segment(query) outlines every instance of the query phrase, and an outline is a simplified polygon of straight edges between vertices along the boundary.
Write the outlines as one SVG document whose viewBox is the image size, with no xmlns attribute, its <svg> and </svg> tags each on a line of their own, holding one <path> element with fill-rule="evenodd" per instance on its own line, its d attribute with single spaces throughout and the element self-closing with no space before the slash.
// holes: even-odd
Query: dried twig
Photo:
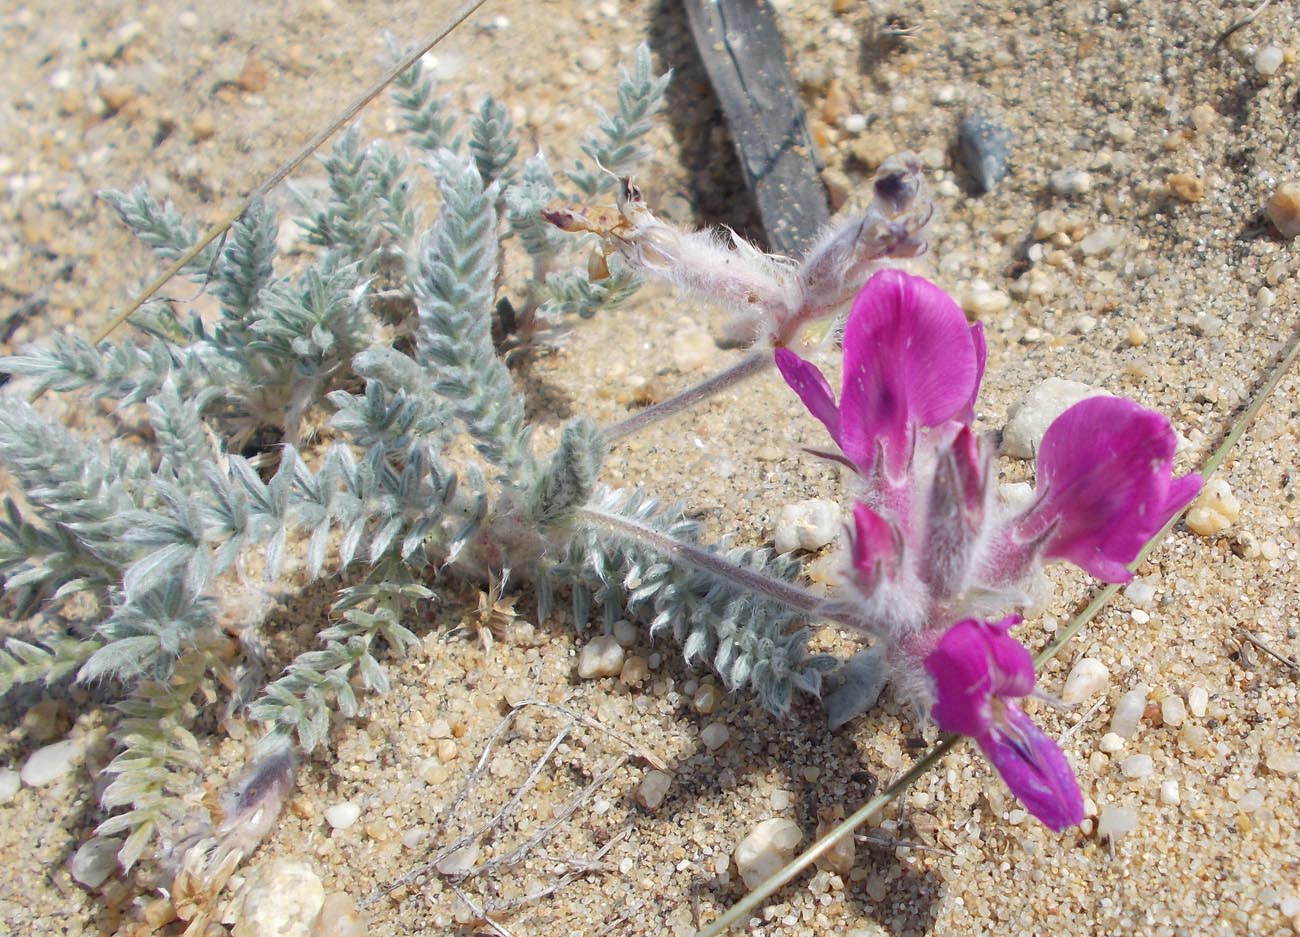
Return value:
<svg viewBox="0 0 1300 937">
<path fill-rule="evenodd" d="M 1083 727 L 1101 707 L 1105 703 L 1106 699 L 1104 695 L 1097 699 L 1091 707 L 1086 711 L 1078 722 L 1066 728 L 1058 738 L 1058 743 L 1063 747 L 1067 741 Z"/>
<path fill-rule="evenodd" d="M 1272 0 L 1264 0 L 1248 14 L 1231 25 L 1217 37 L 1211 48 L 1211 52 L 1215 51 L 1223 45 L 1230 36 L 1251 23 L 1271 4 Z"/>
<path fill-rule="evenodd" d="M 598 775 L 580 792 L 549 822 L 509 853 L 492 859 L 455 877 L 458 881 L 476 877 L 503 865 L 507 866 L 517 863 L 534 847 L 549 836 L 553 830 L 566 820 L 622 767 L 627 761 L 627 755 L 621 755 L 613 765 Z"/>
<path fill-rule="evenodd" d="M 1238 637 L 1274 659 L 1295 673 L 1300 673 L 1300 664 L 1294 660 L 1280 654 L 1252 633 L 1245 630 L 1241 630 L 1236 633 Z"/>
</svg>

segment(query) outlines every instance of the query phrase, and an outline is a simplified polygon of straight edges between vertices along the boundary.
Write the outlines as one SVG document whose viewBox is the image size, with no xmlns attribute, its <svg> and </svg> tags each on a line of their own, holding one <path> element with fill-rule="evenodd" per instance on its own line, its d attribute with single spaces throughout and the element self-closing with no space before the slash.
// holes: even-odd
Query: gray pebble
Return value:
<svg viewBox="0 0 1300 937">
<path fill-rule="evenodd" d="M 75 853 L 71 862 L 71 873 L 74 879 L 87 888 L 96 890 L 118 870 L 117 854 L 122 845 L 122 839 L 96 837 L 85 842 Z"/>
<path fill-rule="evenodd" d="M 963 165 L 970 174 L 979 194 L 990 192 L 1009 171 L 1010 151 L 1013 135 L 1009 130 L 977 113 L 973 113 L 964 117 L 959 124 L 958 135 L 959 155 Z"/>
<path fill-rule="evenodd" d="M 1092 176 L 1084 170 L 1064 169 L 1051 173 L 1048 180 L 1049 188 L 1055 195 L 1068 197 L 1086 194 L 1091 191 L 1093 184 Z"/>
<path fill-rule="evenodd" d="M 1087 384 L 1056 378 L 1049 378 L 1033 388 L 1011 407 L 1002 441 L 1002 453 L 1010 457 L 1026 459 L 1035 457 L 1049 425 L 1066 410 L 1085 399 L 1104 395 L 1101 391 Z"/>
</svg>

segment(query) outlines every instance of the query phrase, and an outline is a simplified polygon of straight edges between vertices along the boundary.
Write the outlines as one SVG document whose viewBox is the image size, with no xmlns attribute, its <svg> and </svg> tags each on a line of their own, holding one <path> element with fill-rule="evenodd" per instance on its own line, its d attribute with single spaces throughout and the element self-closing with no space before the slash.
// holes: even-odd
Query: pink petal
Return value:
<svg viewBox="0 0 1300 937">
<path fill-rule="evenodd" d="M 839 442 L 840 418 L 831 387 L 823 374 L 816 366 L 783 347 L 777 347 L 775 351 L 775 363 L 786 382 L 795 392 L 808 410 L 826 426 L 832 438 Z"/>
<path fill-rule="evenodd" d="M 1052 830 L 1059 832 L 1082 821 L 1084 817 L 1083 800 L 1076 778 L 1064 754 L 1054 741 L 1043 733 L 1017 705 L 1006 704 L 991 730 L 975 738 L 981 749 L 1010 789 L 1031 813 Z"/>
<path fill-rule="evenodd" d="M 950 627 L 924 662 L 924 667 L 934 681 L 937 698 L 930 715 L 941 730 L 976 737 L 988 732 L 992 715 L 991 706 L 993 678 L 984 625 L 972 619 L 960 622 Z"/>
<path fill-rule="evenodd" d="M 1033 690 L 1035 679 L 1032 657 L 1022 645 L 1008 634 L 1009 629 L 1022 621 L 1019 615 L 1011 615 L 993 624 L 969 618 L 952 625 L 940 639 L 925 660 L 924 667 L 935 682 L 936 701 L 930 714 L 940 729 L 978 738 L 990 730 L 994 697 L 1023 697 Z"/>
<path fill-rule="evenodd" d="M 1132 578 L 1126 567 L 1166 521 L 1189 502 L 1200 488 L 1199 475 L 1172 479 L 1171 468 L 1176 442 L 1172 428 L 1163 416 L 1122 398 L 1098 397 L 1080 402 L 1065 412 L 1046 430 L 1038 462 L 1040 499 L 1018 524 L 1018 534 L 1026 541 L 1046 534 L 1045 555 L 1069 560 L 1103 581 L 1124 582 Z"/>
<path fill-rule="evenodd" d="M 858 295 L 845 328 L 843 389 L 841 397 L 841 447 L 855 461 L 869 465 L 874 457 L 876 440 L 883 442 L 889 474 L 898 478 L 909 460 L 913 425 L 936 426 L 962 414 L 977 393 L 980 365 L 974 335 L 958 305 L 936 285 L 893 268 L 877 272 Z"/>
<path fill-rule="evenodd" d="M 889 577 L 896 571 L 900 547 L 900 537 L 896 529 L 881 516 L 862 503 L 855 503 L 853 512 L 854 530 L 851 546 L 852 563 L 859 575 L 859 581 L 868 593 L 882 576 Z"/>
</svg>

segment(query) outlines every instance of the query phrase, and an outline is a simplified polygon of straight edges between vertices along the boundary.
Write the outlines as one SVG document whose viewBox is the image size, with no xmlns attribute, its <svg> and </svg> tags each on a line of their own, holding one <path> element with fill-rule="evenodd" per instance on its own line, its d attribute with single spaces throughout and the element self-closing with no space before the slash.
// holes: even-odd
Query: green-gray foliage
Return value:
<svg viewBox="0 0 1300 937">
<path fill-rule="evenodd" d="M 0 362 L 0 371 L 27 378 L 27 388 L 104 399 L 146 436 L 147 447 L 100 444 L 64 428 L 12 395 L 0 409 L 0 460 L 22 491 L 0 519 L 0 577 L 24 630 L 0 649 L 0 694 L 22 683 L 78 678 L 118 695 L 120 713 L 99 835 L 127 835 L 118 856 L 129 867 L 157 835 L 171 836 L 200 750 L 192 730 L 206 701 L 219 697 L 265 725 L 258 756 L 282 755 L 288 742 L 308 751 L 326 743 L 333 718 L 357 713 L 356 687 L 387 692 L 386 656 L 410 650 L 443 576 L 532 583 L 542 618 L 551 617 L 557 592 L 568 592 L 579 628 L 598 610 L 606 625 L 625 616 L 677 637 L 688 659 L 711 664 L 730 687 L 753 687 L 773 712 L 785 711 L 795 689 L 817 693 L 823 661 L 806 656 L 800 622 L 789 610 L 583 522 L 582 509 L 593 504 L 694 544 L 696 526 L 643 492 L 613 492 L 598 483 L 607 441 L 597 427 L 581 417 L 564 426 L 553 453 L 537 454 L 523 399 L 493 335 L 493 314 L 503 300 L 499 263 L 512 238 L 534 267 L 514 307 L 549 323 L 619 301 L 636 286 L 624 270 L 599 284 L 558 268 L 579 253 L 539 217 L 548 202 L 601 191 L 606 174 L 567 173 L 578 192 L 563 192 L 540 153 L 516 167 L 518 140 L 503 104 L 488 100 L 470 122 L 469 153 L 460 155 L 443 105 L 418 67 L 401 79 L 396 99 L 439 193 L 437 215 L 420 236 L 404 155 L 349 130 L 323 160 L 330 190 L 303 224 L 316 255 L 289 273 L 276 253 L 278 223 L 269 204 L 256 202 L 223 240 L 186 267 L 219 301 L 216 322 L 181 319 L 159 305 L 148 319 L 151 340 L 91 343 L 68 336 Z M 349 576 L 315 645 L 265 677 L 258 647 L 266 606 L 250 568 L 272 583 L 297 549 L 311 579 L 345 568 Z M 619 84 L 617 109 L 586 140 L 587 155 L 615 172 L 630 169 L 665 87 L 643 47 Z M 195 228 L 141 190 L 104 195 L 141 239 L 164 258 L 174 258 L 195 241 Z M 403 343 L 388 344 L 394 325 L 380 314 L 374 280 L 411 308 Z M 786 580 L 797 565 L 761 550 L 731 550 L 730 561 Z M 76 591 L 92 593 L 101 615 L 85 625 L 60 614 Z M 286 444 L 247 456 L 244 447 L 269 429 Z M 242 629 L 235 642 L 220 622 L 232 604 Z M 329 425 L 329 444 L 311 446 L 306 427 Z M 447 454 L 459 437 L 472 443 L 474 455 L 452 460 Z"/>
</svg>

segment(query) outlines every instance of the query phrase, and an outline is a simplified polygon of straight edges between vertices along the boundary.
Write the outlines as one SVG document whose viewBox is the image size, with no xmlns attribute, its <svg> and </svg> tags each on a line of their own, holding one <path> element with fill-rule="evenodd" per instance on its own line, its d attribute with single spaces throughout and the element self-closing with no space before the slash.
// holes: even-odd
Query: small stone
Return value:
<svg viewBox="0 0 1300 937">
<path fill-rule="evenodd" d="M 679 372 L 688 373 L 704 367 L 716 358 L 716 347 L 713 339 L 707 331 L 696 327 L 691 327 L 676 333 L 671 340 L 670 351 L 674 365 Z"/>
<path fill-rule="evenodd" d="M 1170 194 L 1182 201 L 1189 203 L 1199 202 L 1204 196 L 1205 190 L 1204 182 L 1200 177 L 1187 173 L 1175 173 L 1167 177 L 1166 182 Z"/>
<path fill-rule="evenodd" d="M 312 928 L 310 937 L 366 937 L 370 929 L 370 924 L 363 912 L 359 910 L 351 896 L 342 892 L 333 892 L 326 896 Z"/>
<path fill-rule="evenodd" d="M 451 726 L 445 718 L 438 718 L 429 724 L 428 729 L 428 737 L 434 740 L 446 739 L 451 737 Z"/>
<path fill-rule="evenodd" d="M 1147 342 L 1148 337 L 1144 330 L 1139 326 L 1134 325 L 1128 329 L 1126 336 L 1126 342 L 1131 347 L 1139 347 Z"/>
<path fill-rule="evenodd" d="M 1193 503 L 1186 516 L 1186 525 L 1192 532 L 1205 537 L 1218 535 L 1229 529 L 1238 518 L 1240 510 L 1240 502 L 1234 495 L 1226 481 L 1219 477 L 1206 482 L 1200 494 Z"/>
<path fill-rule="evenodd" d="M 1156 592 L 1155 586 L 1143 580 L 1135 579 L 1124 588 L 1123 594 L 1134 606 L 1147 607 L 1153 602 Z"/>
<path fill-rule="evenodd" d="M 817 550 L 829 544 L 838 535 L 841 525 L 839 505 L 832 501 L 815 499 L 784 505 L 778 515 L 774 539 L 776 553 L 789 553 L 796 549 Z"/>
<path fill-rule="evenodd" d="M 346 801 L 329 807 L 324 812 L 324 818 L 331 828 L 338 830 L 346 830 L 355 824 L 359 818 L 361 811 L 360 806 L 354 802 Z"/>
<path fill-rule="evenodd" d="M 655 810 L 663 803 L 671 787 L 672 776 L 665 772 L 657 770 L 649 770 L 638 787 L 635 797 L 638 803 L 643 807 L 649 810 Z"/>
<path fill-rule="evenodd" d="M 866 116 L 860 113 L 850 113 L 844 117 L 841 125 L 843 130 L 847 133 L 853 135 L 859 134 L 866 130 L 868 126 L 868 120 Z"/>
<path fill-rule="evenodd" d="M 458 747 L 453 739 L 447 738 L 439 741 L 437 745 L 436 752 L 438 759 L 445 764 L 455 759 L 458 753 Z"/>
<path fill-rule="evenodd" d="M 1096 328 L 1098 321 L 1095 317 L 1085 314 L 1076 319 L 1072 330 L 1076 333 L 1082 335 L 1086 335 L 1092 332 Z"/>
<path fill-rule="evenodd" d="M 1161 701 L 1161 714 L 1164 725 L 1177 728 L 1182 725 L 1187 715 L 1186 706 L 1182 698 L 1175 694 L 1170 694 Z"/>
<path fill-rule="evenodd" d="M 853 142 L 850 148 L 850 155 L 868 171 L 873 172 L 878 168 L 891 156 L 898 152 L 898 148 L 890 136 L 882 131 L 871 131 L 858 136 Z"/>
<path fill-rule="evenodd" d="M 513 682 L 504 687 L 502 694 L 504 702 L 513 709 L 530 698 L 532 695 L 529 685 L 522 682 Z"/>
<path fill-rule="evenodd" d="M 118 871 L 117 853 L 122 848 L 123 840 L 116 838 L 106 838 L 94 837 L 86 842 L 77 850 L 72 859 L 70 870 L 74 879 L 88 889 L 97 889 Z"/>
<path fill-rule="evenodd" d="M 1119 839 L 1137 827 L 1138 816 L 1135 810 L 1114 805 L 1107 805 L 1101 809 L 1097 827 L 1097 835 L 1113 842 Z"/>
<path fill-rule="evenodd" d="M 1256 788 L 1243 794 L 1237 802 L 1237 806 L 1242 812 L 1249 813 L 1254 812 L 1264 805 L 1265 799 L 1265 792 Z"/>
<path fill-rule="evenodd" d="M 627 657 L 620 671 L 619 679 L 622 684 L 631 687 L 639 686 L 645 679 L 649 671 L 647 659 L 639 655 L 632 655 Z"/>
<path fill-rule="evenodd" d="M 747 888 L 753 889 L 779 870 L 794 857 L 797 848 L 803 837 L 798 825 L 792 820 L 781 818 L 772 818 L 760 822 L 737 846 L 733 854 L 737 868 Z"/>
<path fill-rule="evenodd" d="M 1168 779 L 1161 783 L 1159 795 L 1162 804 L 1173 806 L 1177 806 L 1181 800 L 1178 780 Z"/>
<path fill-rule="evenodd" d="M 282 859 L 262 864 L 249 873 L 235 900 L 236 911 L 232 937 L 262 937 L 272 934 L 282 937 L 308 937 L 326 897 L 321 881 L 309 864 L 298 860 Z"/>
<path fill-rule="evenodd" d="M 1300 753 L 1277 747 L 1269 751 L 1265 758 L 1265 765 L 1269 771 L 1283 775 L 1295 775 L 1300 774 Z"/>
<path fill-rule="evenodd" d="M 1035 240 L 1040 241 L 1048 240 L 1067 227 L 1067 220 L 1063 212 L 1057 209 L 1048 209 L 1039 213 L 1036 217 L 1032 233 Z"/>
<path fill-rule="evenodd" d="M 1201 104 L 1194 107 L 1191 112 L 1191 121 L 1197 132 L 1203 134 L 1212 129 L 1218 123 L 1219 114 L 1211 105 Z"/>
<path fill-rule="evenodd" d="M 723 691 L 717 684 L 707 683 L 700 686 L 695 693 L 692 700 L 692 707 L 695 712 L 702 715 L 712 714 L 717 710 L 723 700 Z"/>
<path fill-rule="evenodd" d="M 714 722 L 705 727 L 700 734 L 700 742 L 710 751 L 715 751 L 725 745 L 729 739 L 730 734 L 726 725 L 719 722 Z"/>
<path fill-rule="evenodd" d="M 457 875 L 468 871 L 473 868 L 479 857 L 481 850 L 479 842 L 476 838 L 459 849 L 444 857 L 435 864 L 436 870 L 443 875 Z"/>
<path fill-rule="evenodd" d="M 1133 609 L 1130 614 L 1131 619 L 1135 624 L 1144 625 L 1150 623 L 1151 617 L 1149 613 L 1141 609 Z"/>
<path fill-rule="evenodd" d="M 607 67 L 609 59 L 608 54 L 602 46 L 596 45 L 589 45 L 580 50 L 577 55 L 576 61 L 580 68 L 591 73 L 599 73 Z"/>
<path fill-rule="evenodd" d="M 640 636 L 640 631 L 634 623 L 625 619 L 621 619 L 615 622 L 612 630 L 615 638 L 622 647 L 629 648 L 636 644 Z"/>
<path fill-rule="evenodd" d="M 578 665 L 578 676 L 583 679 L 594 679 L 619 675 L 622 669 L 626 653 L 613 635 L 601 635 L 594 638 L 583 647 L 579 654 Z"/>
<path fill-rule="evenodd" d="M 17 794 L 21 786 L 20 775 L 11 768 L 0 768 L 0 805 L 9 803 Z"/>
<path fill-rule="evenodd" d="M 1087 384 L 1056 378 L 1050 378 L 1038 384 L 1010 408 L 1002 442 L 1002 453 L 1013 458 L 1029 459 L 1035 457 L 1048 426 L 1067 409 L 1085 399 L 1104 395 L 1101 391 Z"/>
<path fill-rule="evenodd" d="M 135 89 L 127 85 L 114 84 L 102 87 L 99 91 L 99 95 L 109 115 L 114 114 L 126 107 L 138 96 Z"/>
<path fill-rule="evenodd" d="M 848 875 L 855 865 L 856 853 L 854 837 L 851 832 L 838 840 L 833 847 L 817 858 L 816 864 L 819 869 L 839 875 Z M 818 840 L 828 834 L 845 819 L 845 811 L 842 805 L 836 804 L 821 809 L 818 814 L 818 822 L 815 835 Z"/>
<path fill-rule="evenodd" d="M 215 117 L 210 111 L 205 110 L 198 113 L 194 118 L 191 124 L 191 134 L 195 142 L 202 142 L 214 137 L 217 128 Z"/>
<path fill-rule="evenodd" d="M 1151 775 L 1154 770 L 1153 759 L 1147 754 L 1134 754 L 1125 759 L 1121 764 L 1121 771 L 1127 779 L 1142 779 Z"/>
<path fill-rule="evenodd" d="M 961 305 L 964 311 L 979 319 L 986 319 L 1004 311 L 1011 306 L 1011 297 L 1005 292 L 991 288 L 986 283 L 977 283 L 964 297 Z"/>
<path fill-rule="evenodd" d="M 246 58 L 240 73 L 235 80 L 236 85 L 243 91 L 251 93 L 259 93 L 268 87 L 270 78 L 269 72 L 265 64 L 252 54 Z"/>
<path fill-rule="evenodd" d="M 40 787 L 48 785 L 74 770 L 76 761 L 82 753 L 81 745 L 75 740 L 67 739 L 38 749 L 29 756 L 21 770 L 21 781 L 29 787 Z"/>
<path fill-rule="evenodd" d="M 1300 180 L 1292 180 L 1280 184 L 1268 199 L 1265 208 L 1267 215 L 1279 233 L 1285 238 L 1295 238 L 1300 236 Z"/>
<path fill-rule="evenodd" d="M 958 128 L 958 152 L 962 163 L 970 175 L 978 194 L 989 193 L 1009 171 L 1010 147 L 1014 135 L 1007 129 L 977 112 L 963 117 Z"/>
<path fill-rule="evenodd" d="M 1144 684 L 1139 684 L 1120 697 L 1116 705 L 1110 725 L 1110 731 L 1123 739 L 1130 740 L 1136 735 L 1145 711 L 1149 688 Z"/>
<path fill-rule="evenodd" d="M 1193 717 L 1198 718 L 1202 718 L 1206 715 L 1208 704 L 1208 691 L 1203 687 L 1198 685 L 1191 688 L 1188 693 L 1187 708 Z"/>
<path fill-rule="evenodd" d="M 1101 225 L 1085 235 L 1079 243 L 1079 250 L 1085 256 L 1102 256 L 1108 254 L 1123 243 L 1127 236 L 1126 230 L 1120 226 L 1112 225 Z"/>
<path fill-rule="evenodd" d="M 1113 732 L 1107 732 L 1100 738 L 1098 746 L 1099 750 L 1107 754 L 1113 754 L 1121 750 L 1125 744 L 1125 740 L 1120 736 Z"/>
<path fill-rule="evenodd" d="M 1285 54 L 1283 50 L 1277 46 L 1271 44 L 1262 47 L 1254 54 L 1253 67 L 1261 77 L 1271 77 L 1279 70 L 1284 61 Z"/>
<path fill-rule="evenodd" d="M 1084 170 L 1070 169 L 1063 169 L 1050 173 L 1047 184 L 1054 195 L 1069 197 L 1083 195 L 1089 193 L 1093 186 L 1093 180 L 1091 174 Z"/>
<path fill-rule="evenodd" d="M 1104 691 L 1109 682 L 1110 674 L 1108 669 L 1101 661 L 1094 658 L 1084 657 L 1074 663 L 1061 694 L 1062 701 L 1070 705 L 1076 705 Z"/>
</svg>

